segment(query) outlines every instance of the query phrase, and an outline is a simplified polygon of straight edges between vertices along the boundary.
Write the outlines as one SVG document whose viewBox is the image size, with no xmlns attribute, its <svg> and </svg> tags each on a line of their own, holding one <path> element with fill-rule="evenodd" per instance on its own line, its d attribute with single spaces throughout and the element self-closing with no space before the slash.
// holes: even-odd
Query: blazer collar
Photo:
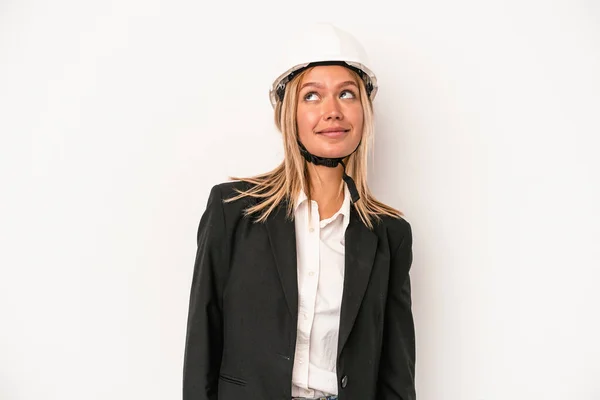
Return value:
<svg viewBox="0 0 600 400">
<path fill-rule="evenodd" d="M 364 224 L 355 208 L 351 205 L 349 222 L 345 234 L 345 270 L 337 354 L 339 356 L 348 338 L 359 310 L 370 276 L 376 253 L 378 241 L 378 236 Z M 290 314 L 297 327 L 298 305 L 297 260 L 295 226 L 294 221 L 286 217 L 287 201 L 282 201 L 265 222 L 272 251 Z"/>
</svg>

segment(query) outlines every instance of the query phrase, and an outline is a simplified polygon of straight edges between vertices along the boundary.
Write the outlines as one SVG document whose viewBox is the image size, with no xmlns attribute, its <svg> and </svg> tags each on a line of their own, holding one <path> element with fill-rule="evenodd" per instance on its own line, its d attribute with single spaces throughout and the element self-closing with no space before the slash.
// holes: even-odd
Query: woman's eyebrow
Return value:
<svg viewBox="0 0 600 400">
<path fill-rule="evenodd" d="M 350 81 L 345 81 L 339 84 L 338 87 L 341 87 L 351 85 L 357 87 L 358 87 L 357 83 L 355 81 L 349 80 Z"/>
<path fill-rule="evenodd" d="M 304 87 L 311 86 L 319 88 L 324 88 L 324 85 L 318 82 L 306 82 L 301 86 L 300 90 L 304 88 Z M 350 80 L 339 83 L 337 86 L 338 88 L 341 87 L 351 85 L 358 87 L 358 86 L 355 81 Z"/>
</svg>

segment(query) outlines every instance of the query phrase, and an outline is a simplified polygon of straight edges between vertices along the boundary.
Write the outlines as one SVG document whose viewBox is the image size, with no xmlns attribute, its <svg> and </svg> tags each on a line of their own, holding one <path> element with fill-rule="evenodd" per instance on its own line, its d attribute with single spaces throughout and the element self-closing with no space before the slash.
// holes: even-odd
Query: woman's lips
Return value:
<svg viewBox="0 0 600 400">
<path fill-rule="evenodd" d="M 350 131 L 348 130 L 329 130 L 327 131 L 322 131 L 317 133 L 320 135 L 321 135 L 332 138 L 336 138 L 341 137 L 345 135 Z"/>
</svg>

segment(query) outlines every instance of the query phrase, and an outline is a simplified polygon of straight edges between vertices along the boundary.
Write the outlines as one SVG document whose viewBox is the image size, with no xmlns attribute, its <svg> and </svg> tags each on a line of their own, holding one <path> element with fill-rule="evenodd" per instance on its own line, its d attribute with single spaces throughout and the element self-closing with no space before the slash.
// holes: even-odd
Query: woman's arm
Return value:
<svg viewBox="0 0 600 400">
<path fill-rule="evenodd" d="M 222 288 L 226 271 L 228 267 L 228 249 L 222 199 L 220 189 L 216 186 L 211 189 L 206 209 L 200 220 L 197 236 L 197 250 L 191 287 L 184 358 L 183 377 L 183 400 L 202 400 L 217 399 L 217 391 L 223 341 L 222 296 Z"/>
<path fill-rule="evenodd" d="M 383 341 L 378 380 L 377 400 L 415 400 L 415 332 L 412 312 L 411 287 L 409 272 L 412 264 L 413 255 L 412 250 L 412 232 L 410 224 L 404 220 L 404 235 L 391 260 L 388 295 L 385 312 Z"/>
</svg>

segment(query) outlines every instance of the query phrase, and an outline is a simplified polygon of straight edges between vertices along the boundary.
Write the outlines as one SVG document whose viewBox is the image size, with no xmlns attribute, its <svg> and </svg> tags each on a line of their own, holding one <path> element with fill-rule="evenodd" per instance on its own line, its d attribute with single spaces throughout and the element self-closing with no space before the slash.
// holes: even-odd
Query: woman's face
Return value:
<svg viewBox="0 0 600 400">
<path fill-rule="evenodd" d="M 317 66 L 308 71 L 303 77 L 300 87 L 297 110 L 297 123 L 299 139 L 309 152 L 317 156 L 333 158 L 344 157 L 353 152 L 360 142 L 363 131 L 363 111 L 359 95 L 358 82 L 350 70 L 342 66 L 334 65 L 330 66 Z"/>
</svg>

